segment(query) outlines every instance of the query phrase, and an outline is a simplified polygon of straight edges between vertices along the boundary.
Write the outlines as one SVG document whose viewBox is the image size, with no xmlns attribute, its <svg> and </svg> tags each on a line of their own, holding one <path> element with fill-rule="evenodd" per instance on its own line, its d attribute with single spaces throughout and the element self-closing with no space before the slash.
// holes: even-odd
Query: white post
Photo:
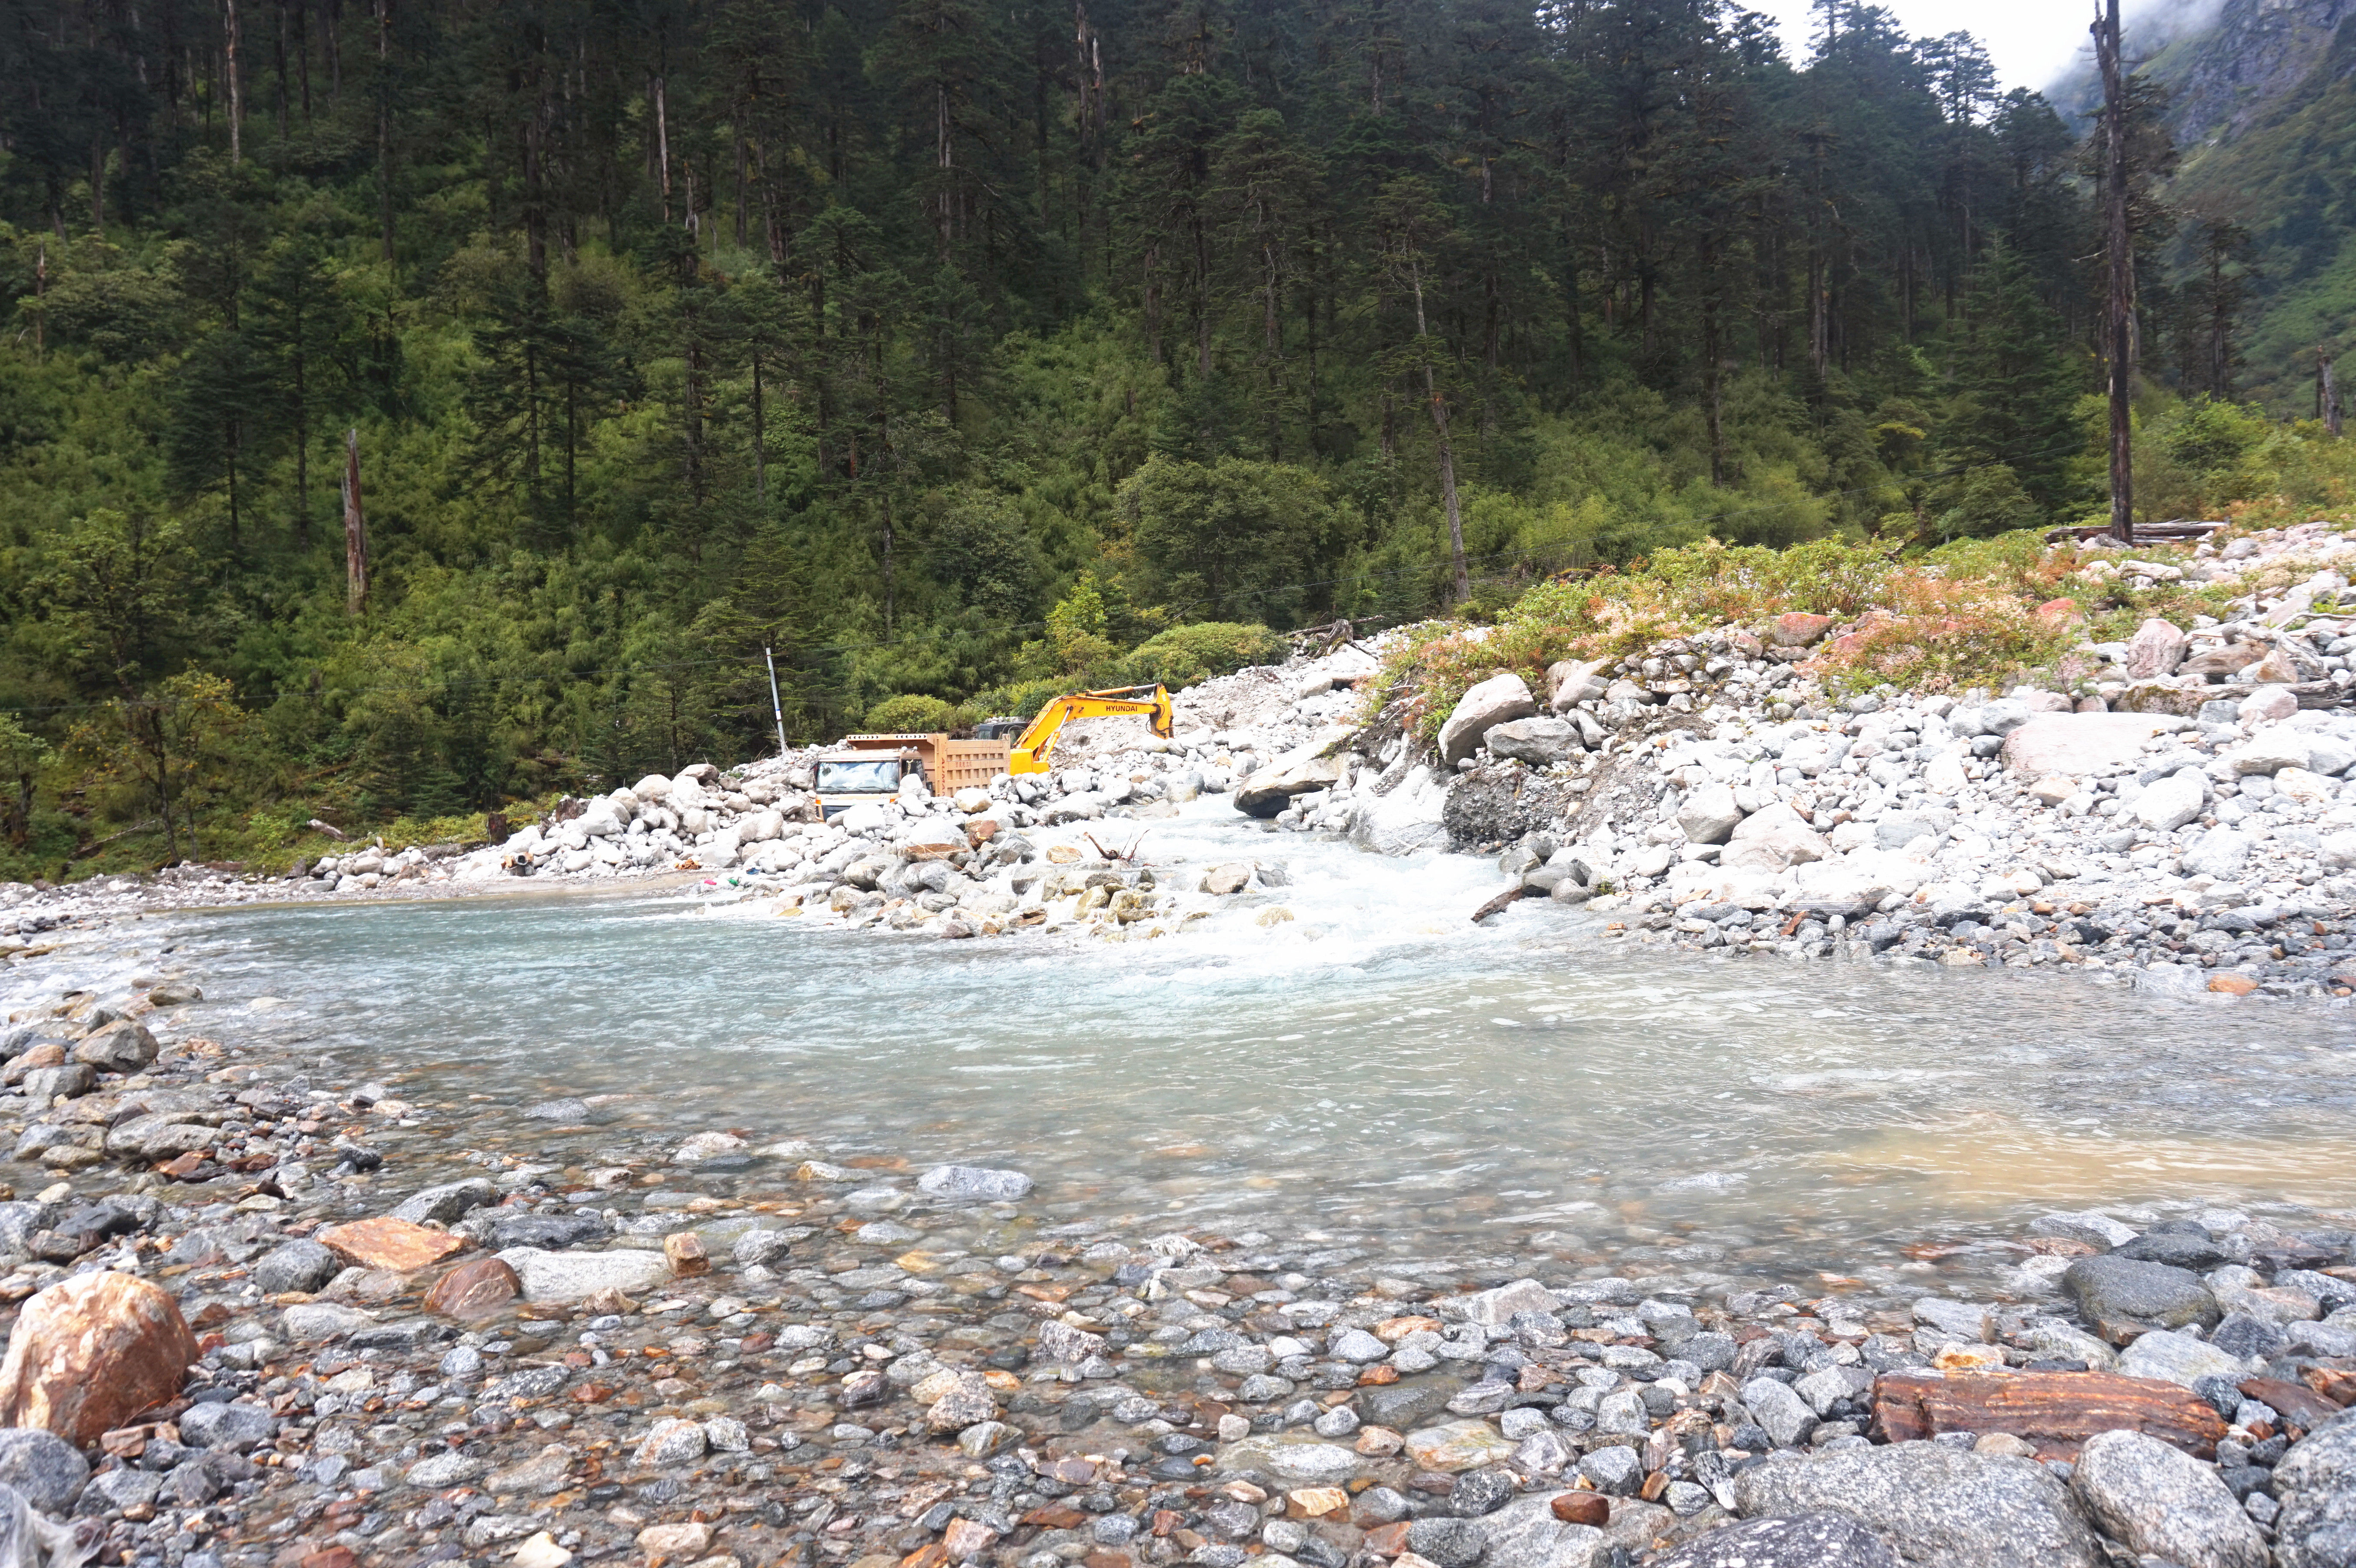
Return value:
<svg viewBox="0 0 2356 1568">
<path fill-rule="evenodd" d="M 772 694 L 773 707 L 781 759 L 788 749 L 782 719 L 782 710 L 775 671 L 773 651 L 766 645 L 764 651 Z"/>
</svg>

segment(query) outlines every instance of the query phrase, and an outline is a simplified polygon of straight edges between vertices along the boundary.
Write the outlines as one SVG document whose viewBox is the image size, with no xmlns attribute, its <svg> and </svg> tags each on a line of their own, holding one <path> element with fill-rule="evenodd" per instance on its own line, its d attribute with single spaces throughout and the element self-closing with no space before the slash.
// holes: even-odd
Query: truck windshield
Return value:
<svg viewBox="0 0 2356 1568">
<path fill-rule="evenodd" d="M 866 793 L 894 793 L 900 785 L 901 763 L 897 757 L 873 760 L 821 760 L 818 765 L 817 790 L 821 794 Z"/>
</svg>

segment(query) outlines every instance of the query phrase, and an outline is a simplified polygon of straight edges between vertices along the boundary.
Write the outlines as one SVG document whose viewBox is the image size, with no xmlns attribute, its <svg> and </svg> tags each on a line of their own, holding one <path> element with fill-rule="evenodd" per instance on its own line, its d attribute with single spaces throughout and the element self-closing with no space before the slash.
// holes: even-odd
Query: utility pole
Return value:
<svg viewBox="0 0 2356 1568">
<path fill-rule="evenodd" d="M 764 650 L 773 702 L 773 709 L 781 759 L 788 749 L 782 717 L 782 711 L 775 669 L 773 651 L 766 645 Z"/>
<path fill-rule="evenodd" d="M 2105 142 L 2104 219 L 2108 286 L 2106 308 L 2110 453 L 2111 533 L 2123 545 L 2134 544 L 2131 431 L 2135 282 L 2129 217 L 2128 161 L 2126 139 L 2126 91 L 2118 0 L 2101 0 L 2092 29 L 2104 95 L 2104 123 Z"/>
</svg>

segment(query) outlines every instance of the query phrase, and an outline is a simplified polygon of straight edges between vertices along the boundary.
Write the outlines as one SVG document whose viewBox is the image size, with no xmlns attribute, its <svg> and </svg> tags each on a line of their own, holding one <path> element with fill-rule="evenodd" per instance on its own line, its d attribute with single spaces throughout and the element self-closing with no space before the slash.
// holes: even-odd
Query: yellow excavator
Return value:
<svg viewBox="0 0 2356 1568">
<path fill-rule="evenodd" d="M 1158 685 L 1074 693 L 1054 699 L 1035 717 L 1011 745 L 1006 771 L 1014 774 L 1044 773 L 1050 769 L 1050 755 L 1056 736 L 1066 722 L 1078 719 L 1112 716 L 1141 716 L 1147 718 L 1153 734 L 1166 740 L 1173 734 L 1173 706 L 1165 688 Z"/>
</svg>

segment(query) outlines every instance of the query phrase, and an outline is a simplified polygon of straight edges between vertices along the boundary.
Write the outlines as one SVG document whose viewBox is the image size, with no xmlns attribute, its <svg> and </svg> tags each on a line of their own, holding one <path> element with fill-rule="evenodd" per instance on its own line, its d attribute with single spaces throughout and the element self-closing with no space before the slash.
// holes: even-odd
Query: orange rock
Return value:
<svg viewBox="0 0 2356 1568">
<path fill-rule="evenodd" d="M 1610 1513 L 1609 1499 L 1600 1492 L 1573 1490 L 1558 1495 L 1550 1502 L 1550 1509 L 1558 1520 L 1567 1523 L 1580 1524 L 1601 1528 L 1608 1524 Z"/>
<path fill-rule="evenodd" d="M 2213 976 L 2207 987 L 2211 992 L 2239 997 L 2250 995 L 2257 989 L 2259 982 L 2253 976 L 2236 971 Z"/>
<path fill-rule="evenodd" d="M 2036 607 L 2033 613 L 2037 619 L 2051 628 L 2075 624 L 2083 620 L 2075 599 L 2068 597 L 2062 597 L 2042 603 Z"/>
<path fill-rule="evenodd" d="M 1777 616 L 1768 638 L 1777 647 L 1797 647 L 1808 645 L 1821 638 L 1833 624 L 1832 616 L 1794 612 Z"/>
<path fill-rule="evenodd" d="M 1397 1557 L 1407 1550 L 1409 1522 L 1398 1521 L 1368 1531 L 1361 1541 L 1365 1550 L 1377 1556 L 1388 1558 Z"/>
<path fill-rule="evenodd" d="M 676 1233 L 665 1238 L 663 1247 L 665 1257 L 674 1275 L 682 1277 L 691 1277 L 707 1274 L 710 1269 L 710 1261 L 700 1237 L 692 1232 Z"/>
<path fill-rule="evenodd" d="M 178 1395 L 188 1366 L 201 1356 L 196 1339 L 171 1294 L 135 1276 L 109 1271 L 80 1275 L 45 1289 L 27 1300 L 10 1337 L 5 1361 L 0 1364 L 0 1425 L 45 1428 L 81 1447 L 90 1445 L 137 1414 Z"/>
<path fill-rule="evenodd" d="M 977 1557 L 997 1541 L 999 1533 L 974 1520 L 960 1518 L 952 1520 L 948 1527 L 941 1543 L 952 1560 L 961 1562 Z"/>
<path fill-rule="evenodd" d="M 403 1273 L 432 1266 L 466 1249 L 467 1242 L 462 1237 L 391 1217 L 377 1217 L 324 1230 L 316 1237 L 322 1244 L 360 1267 Z"/>
<path fill-rule="evenodd" d="M 519 1277 L 508 1264 L 493 1256 L 462 1264 L 440 1279 L 423 1299 L 424 1311 L 462 1320 L 488 1316 L 522 1294 Z"/>
</svg>

